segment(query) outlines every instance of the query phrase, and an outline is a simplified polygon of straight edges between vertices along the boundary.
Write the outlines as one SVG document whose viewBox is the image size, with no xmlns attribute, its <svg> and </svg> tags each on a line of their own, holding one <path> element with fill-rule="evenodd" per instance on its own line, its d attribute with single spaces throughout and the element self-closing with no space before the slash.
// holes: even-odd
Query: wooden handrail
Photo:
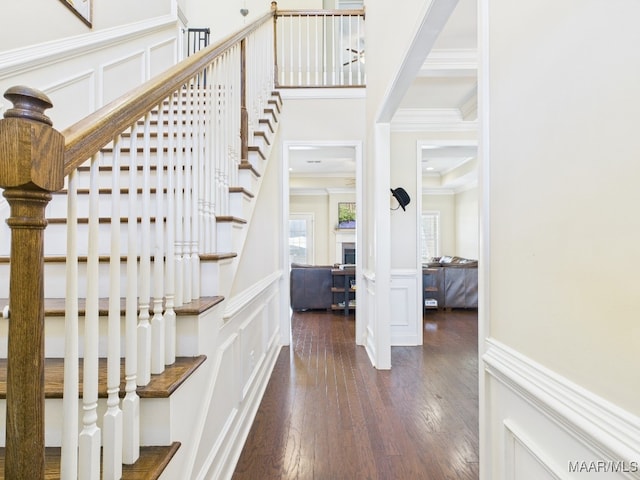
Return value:
<svg viewBox="0 0 640 480">
<path fill-rule="evenodd" d="M 64 176 L 66 176 L 95 154 L 105 145 L 155 107 L 189 80 L 207 67 L 215 57 L 223 53 L 256 30 L 264 23 L 274 17 L 276 10 L 272 10 L 261 17 L 237 33 L 194 54 L 168 70 L 160 74 L 126 94 L 108 104 L 61 132 L 66 140 L 65 149 Z"/>
<path fill-rule="evenodd" d="M 365 15 L 365 9 L 353 9 L 349 10 L 345 9 L 318 10 L 314 9 L 308 10 L 277 10 L 276 16 L 280 17 L 281 16 L 354 16 Z"/>
</svg>

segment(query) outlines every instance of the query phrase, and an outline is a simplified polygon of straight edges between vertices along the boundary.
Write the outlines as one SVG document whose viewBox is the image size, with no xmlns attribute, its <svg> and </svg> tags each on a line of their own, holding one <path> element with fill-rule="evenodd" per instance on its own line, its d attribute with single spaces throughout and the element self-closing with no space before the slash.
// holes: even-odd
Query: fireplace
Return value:
<svg viewBox="0 0 640 480">
<path fill-rule="evenodd" d="M 335 242 L 335 263 L 344 264 L 355 264 L 356 256 L 356 234 L 355 229 L 336 229 L 335 234 L 336 235 Z"/>
<path fill-rule="evenodd" d="M 356 250 L 355 243 L 347 242 L 342 244 L 342 264 L 356 264 Z"/>
</svg>

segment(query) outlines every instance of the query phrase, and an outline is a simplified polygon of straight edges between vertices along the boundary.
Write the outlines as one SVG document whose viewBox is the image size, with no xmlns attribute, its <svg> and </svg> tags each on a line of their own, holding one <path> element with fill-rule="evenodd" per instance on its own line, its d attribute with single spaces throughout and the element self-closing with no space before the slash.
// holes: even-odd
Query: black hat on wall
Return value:
<svg viewBox="0 0 640 480">
<path fill-rule="evenodd" d="M 406 207 L 410 202 L 410 197 L 406 191 L 403 188 L 399 187 L 395 189 L 390 189 L 393 196 L 398 202 L 400 207 L 406 212 Z"/>
</svg>

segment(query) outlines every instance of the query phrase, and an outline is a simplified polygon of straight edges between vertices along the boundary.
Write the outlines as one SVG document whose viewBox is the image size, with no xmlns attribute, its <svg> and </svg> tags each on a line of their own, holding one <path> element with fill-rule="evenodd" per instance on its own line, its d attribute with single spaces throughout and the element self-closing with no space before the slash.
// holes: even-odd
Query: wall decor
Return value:
<svg viewBox="0 0 640 480">
<path fill-rule="evenodd" d="M 338 202 L 338 229 L 354 229 L 356 226 L 356 206 L 355 202 Z"/>
<path fill-rule="evenodd" d="M 92 13 L 91 0 L 59 0 L 64 4 L 84 23 L 89 27 L 92 27 L 92 19 L 91 15 Z"/>
</svg>

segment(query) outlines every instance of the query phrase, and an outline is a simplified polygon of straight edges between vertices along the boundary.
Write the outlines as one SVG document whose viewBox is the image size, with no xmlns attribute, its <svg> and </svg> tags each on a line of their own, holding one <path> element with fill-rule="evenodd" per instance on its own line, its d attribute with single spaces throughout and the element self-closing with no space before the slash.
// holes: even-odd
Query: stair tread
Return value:
<svg viewBox="0 0 640 480">
<path fill-rule="evenodd" d="M 237 253 L 233 252 L 215 252 L 211 253 L 200 253 L 199 255 L 200 261 L 213 261 L 237 256 Z M 44 257 L 44 263 L 66 263 L 67 257 L 63 255 L 48 255 Z M 110 262 L 110 256 L 106 255 L 101 255 L 97 258 L 99 263 L 106 263 Z M 9 264 L 10 260 L 8 256 L 0 256 L 0 264 Z M 86 263 L 88 259 L 86 255 L 78 255 L 78 263 Z M 124 255 L 120 255 L 120 262 L 126 262 L 128 256 Z M 152 262 L 154 259 L 153 254 L 150 258 Z M 140 261 L 140 255 L 135 258 Z M 0 298 L 0 301 L 7 300 Z"/>
<path fill-rule="evenodd" d="M 177 316 L 186 315 L 199 314 L 222 302 L 225 298 L 221 296 L 214 296 L 210 297 L 201 297 L 190 302 L 174 308 Z M 65 316 L 65 298 L 45 298 L 44 306 L 45 316 Z M 99 298 L 99 315 L 108 315 L 108 298 Z M 86 300 L 81 297 L 78 301 L 79 316 L 85 315 Z M 126 301 L 123 297 L 121 300 L 121 315 L 125 315 L 125 305 Z M 0 307 L 10 304 L 7 298 L 0 298 Z M 151 301 L 150 305 L 154 305 Z"/>
<path fill-rule="evenodd" d="M 141 447 L 139 460 L 134 465 L 123 465 L 122 480 L 154 480 L 158 479 L 180 446 L 180 442 L 175 442 L 168 446 L 153 446 Z M 60 472 L 59 474 L 61 452 L 60 448 L 50 447 L 45 449 L 45 480 L 56 480 L 60 478 Z M 0 480 L 4 480 L 5 448 L 0 448 Z"/>
<path fill-rule="evenodd" d="M 165 367 L 165 371 L 160 374 L 152 375 L 148 385 L 136 388 L 139 398 L 167 398 L 206 360 L 206 356 L 200 355 L 193 357 L 178 357 L 174 364 Z M 64 358 L 46 358 L 45 363 L 45 398 L 63 398 Z M 107 372 L 107 360 L 102 357 L 99 361 L 98 394 L 99 398 L 107 398 L 106 386 Z M 6 383 L 7 359 L 0 359 L 0 399 L 6 399 Z M 124 370 L 124 359 L 121 359 L 121 372 L 120 397 L 123 398 L 125 393 Z M 82 379 L 82 361 L 80 360 L 79 378 Z M 79 385 L 79 397 L 82 393 L 82 381 Z"/>
</svg>

